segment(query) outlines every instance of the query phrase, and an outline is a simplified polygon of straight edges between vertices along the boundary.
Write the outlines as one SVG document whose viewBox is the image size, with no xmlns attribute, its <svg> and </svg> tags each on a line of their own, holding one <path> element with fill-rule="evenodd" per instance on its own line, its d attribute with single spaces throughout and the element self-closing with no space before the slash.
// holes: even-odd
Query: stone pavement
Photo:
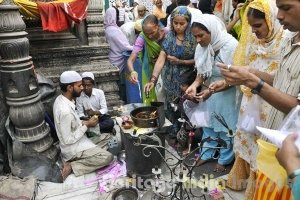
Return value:
<svg viewBox="0 0 300 200">
<path fill-rule="evenodd" d="M 39 200 L 52 200 L 67 199 L 77 200 L 88 199 L 86 200 L 100 199 L 102 200 L 111 199 L 112 193 L 122 186 L 120 185 L 113 185 L 111 191 L 107 192 L 99 192 L 99 181 L 89 182 L 93 179 L 96 177 L 96 173 L 92 173 L 79 177 L 75 177 L 73 173 L 66 179 L 64 183 L 60 184 L 58 183 L 44 182 L 40 182 L 39 185 L 37 194 L 36 199 Z M 240 200 L 244 199 L 244 192 L 238 192 L 227 189 L 224 192 L 224 196 L 226 200 Z M 200 170 L 208 172 L 211 167 L 200 166 L 197 173 L 204 173 Z M 173 148 L 167 145 L 168 150 L 175 154 L 177 153 Z M 117 134 L 120 138 L 120 132 L 119 127 L 115 127 L 117 131 Z M 131 180 L 127 178 L 122 176 L 123 182 L 129 181 Z M 165 157 L 171 157 L 167 152 Z M 226 174 L 220 178 L 226 179 Z M 140 192 L 141 196 L 145 192 Z M 85 183 L 90 182 L 92 184 L 87 184 Z M 204 168 L 210 168 L 208 169 L 202 169 Z M 120 183 L 121 181 L 117 181 Z"/>
</svg>

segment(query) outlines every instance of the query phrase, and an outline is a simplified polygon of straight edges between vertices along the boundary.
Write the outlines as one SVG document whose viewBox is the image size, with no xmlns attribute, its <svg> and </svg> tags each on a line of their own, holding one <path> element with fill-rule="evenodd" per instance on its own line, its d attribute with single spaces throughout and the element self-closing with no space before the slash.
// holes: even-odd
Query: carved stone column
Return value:
<svg viewBox="0 0 300 200">
<path fill-rule="evenodd" d="M 29 41 L 27 37 L 27 33 L 24 31 L 26 27 L 21 17 L 17 7 L 9 0 L 0 1 L 0 60 L 1 82 L 6 101 L 9 106 L 9 116 L 15 128 L 15 137 L 35 151 L 52 159 L 56 157 L 58 150 L 52 145 L 53 141 L 52 137 L 50 135 L 50 129 L 44 120 L 44 108 L 40 100 L 41 99 L 38 86 L 37 80 L 34 73 L 32 61 L 29 55 Z"/>
<path fill-rule="evenodd" d="M 86 19 L 87 25 L 87 30 L 89 46 L 96 46 L 101 45 L 106 42 L 105 41 L 104 30 L 103 25 L 103 21 L 102 8 L 103 10 L 102 0 L 89 0 L 88 9 L 88 14 Z"/>
</svg>

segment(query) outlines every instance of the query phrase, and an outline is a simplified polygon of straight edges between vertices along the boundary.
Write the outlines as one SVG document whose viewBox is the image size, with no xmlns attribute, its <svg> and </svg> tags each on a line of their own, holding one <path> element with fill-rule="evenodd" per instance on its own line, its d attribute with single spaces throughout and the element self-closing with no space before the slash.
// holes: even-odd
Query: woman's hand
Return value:
<svg viewBox="0 0 300 200">
<path fill-rule="evenodd" d="M 138 83 L 138 73 L 136 71 L 132 71 L 130 74 L 129 79 L 130 82 L 135 84 Z"/>
<path fill-rule="evenodd" d="M 192 84 L 193 85 L 191 85 L 186 89 L 185 94 L 187 97 L 187 98 L 191 99 L 195 97 L 196 96 L 197 88 L 197 87 Z"/>
<path fill-rule="evenodd" d="M 226 81 L 224 80 L 218 80 L 220 81 L 216 81 L 210 84 L 208 88 L 213 92 L 218 92 L 224 90 L 228 88 L 228 85 Z"/>
<path fill-rule="evenodd" d="M 144 86 L 144 90 L 145 94 L 148 94 L 153 87 L 154 89 L 155 84 L 153 82 L 149 82 Z"/>
<path fill-rule="evenodd" d="M 195 98 L 197 100 L 195 101 L 202 102 L 208 99 L 213 93 L 211 90 L 207 89 L 205 90 L 204 90 L 201 92 L 197 94 L 196 94 Z"/>
<path fill-rule="evenodd" d="M 167 58 L 167 59 L 171 64 L 178 65 L 180 63 L 180 59 L 176 58 L 178 57 L 168 55 Z"/>
<path fill-rule="evenodd" d="M 226 81 L 229 85 L 244 85 L 252 89 L 256 87 L 260 81 L 260 80 L 261 79 L 251 72 L 251 68 L 249 67 L 234 66 L 228 65 L 222 63 L 218 63 L 217 66 L 220 67 L 220 70 Z"/>
<path fill-rule="evenodd" d="M 244 5 L 244 3 L 239 3 L 237 6 L 237 7 L 234 14 L 233 21 L 237 22 L 240 18 L 240 11 L 241 9 Z"/>
</svg>

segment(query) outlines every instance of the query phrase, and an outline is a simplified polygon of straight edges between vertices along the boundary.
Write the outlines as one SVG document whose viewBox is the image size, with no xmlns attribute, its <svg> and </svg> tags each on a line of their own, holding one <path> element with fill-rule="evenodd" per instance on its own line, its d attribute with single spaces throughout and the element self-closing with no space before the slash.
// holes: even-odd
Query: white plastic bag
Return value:
<svg viewBox="0 0 300 200">
<path fill-rule="evenodd" d="M 256 127 L 262 134 L 262 139 L 267 140 L 274 144 L 279 148 L 281 148 L 282 144 L 282 143 L 287 136 L 291 134 L 296 133 L 300 134 L 300 106 L 298 105 L 290 111 L 283 121 L 279 130 L 273 130 L 260 127 Z M 300 138 L 299 136 L 295 142 L 295 143 L 299 150 L 300 152 Z"/>
<path fill-rule="evenodd" d="M 183 104 L 183 106 L 185 113 L 189 119 L 189 120 L 192 124 L 193 125 L 197 127 L 195 128 L 205 127 L 209 127 L 209 114 L 206 101 L 198 103 L 195 103 L 189 100 L 185 100 Z"/>
<path fill-rule="evenodd" d="M 279 129 L 281 131 L 296 132 L 300 133 L 300 106 L 298 105 L 294 108 L 293 108 L 285 118 L 282 123 Z"/>
<path fill-rule="evenodd" d="M 261 126 L 260 113 L 260 101 L 258 96 L 253 96 L 252 99 L 252 101 L 248 103 L 243 112 L 239 117 L 240 118 L 237 125 L 237 128 L 242 131 L 248 133 L 255 133 L 256 131 L 256 126 Z"/>
</svg>

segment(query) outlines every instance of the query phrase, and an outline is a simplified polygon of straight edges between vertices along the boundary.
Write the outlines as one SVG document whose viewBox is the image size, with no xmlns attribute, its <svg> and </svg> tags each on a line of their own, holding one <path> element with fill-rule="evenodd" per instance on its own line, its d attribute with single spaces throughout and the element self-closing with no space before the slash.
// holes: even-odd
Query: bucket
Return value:
<svg viewBox="0 0 300 200">
<path fill-rule="evenodd" d="M 127 133 L 122 134 L 122 139 L 124 146 L 126 157 L 126 163 L 127 175 L 131 177 L 135 176 L 137 177 L 148 178 L 153 176 L 152 172 L 152 168 L 159 167 L 160 169 L 163 159 L 155 149 L 149 148 L 144 151 L 146 155 L 150 155 L 149 157 L 143 156 L 143 150 L 145 146 L 143 145 L 136 146 L 134 143 L 141 142 L 141 144 L 159 145 L 160 142 L 163 147 L 165 146 L 165 134 L 158 134 L 152 133 L 159 137 L 159 141 L 148 137 L 139 138 Z M 165 152 L 163 148 L 158 148 L 159 152 L 164 158 Z M 152 136 L 149 133 L 148 136 Z"/>
</svg>

